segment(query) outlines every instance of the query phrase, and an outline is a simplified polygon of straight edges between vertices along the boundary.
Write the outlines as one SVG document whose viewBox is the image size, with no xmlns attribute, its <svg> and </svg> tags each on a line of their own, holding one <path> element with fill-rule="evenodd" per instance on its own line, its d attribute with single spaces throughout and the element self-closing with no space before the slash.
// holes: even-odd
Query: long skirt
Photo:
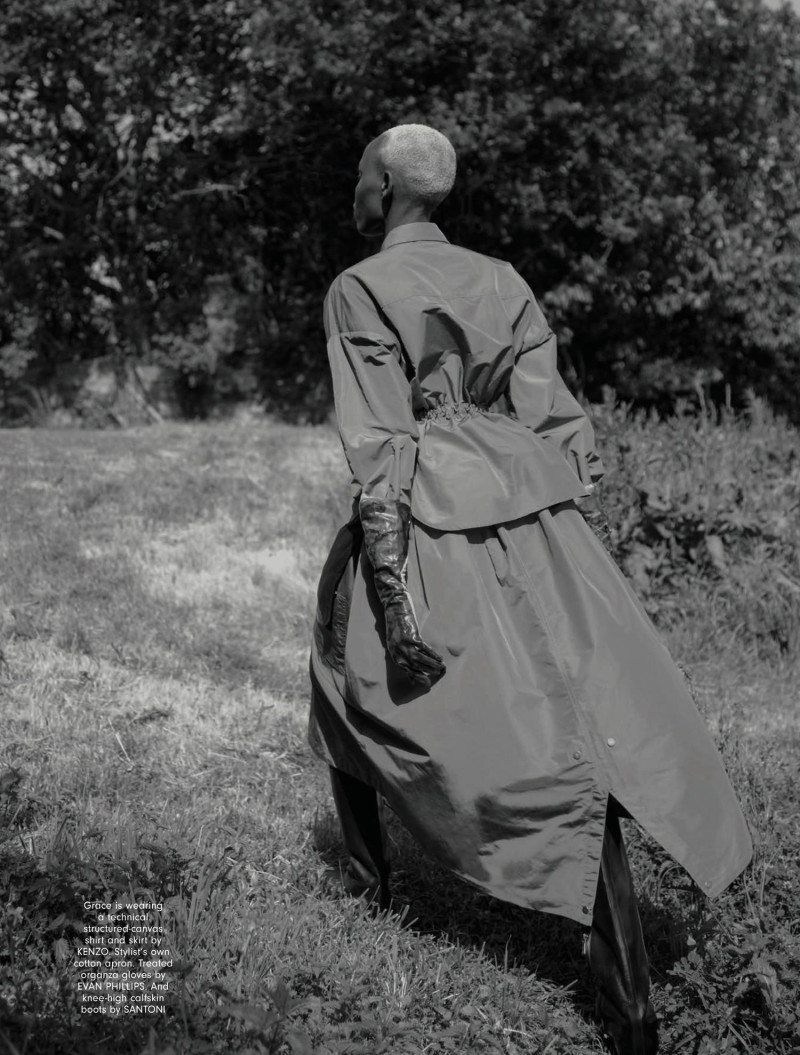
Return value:
<svg viewBox="0 0 800 1055">
<path fill-rule="evenodd" d="M 571 501 L 504 525 L 443 533 L 414 522 L 410 540 L 407 581 L 423 639 L 444 657 L 446 674 L 428 689 L 413 685 L 389 659 L 384 646 L 384 623 L 357 517 L 339 532 L 322 575 L 311 657 L 312 694 L 309 736 L 312 747 L 327 763 L 375 787 L 427 852 L 460 876 L 505 901 L 587 922 L 594 904 L 608 799 L 611 794 L 690 874 L 710 897 L 724 889 L 748 863 L 752 849 L 745 821 L 706 724 L 696 709 L 683 677 L 622 573 L 594 536 Z"/>
</svg>

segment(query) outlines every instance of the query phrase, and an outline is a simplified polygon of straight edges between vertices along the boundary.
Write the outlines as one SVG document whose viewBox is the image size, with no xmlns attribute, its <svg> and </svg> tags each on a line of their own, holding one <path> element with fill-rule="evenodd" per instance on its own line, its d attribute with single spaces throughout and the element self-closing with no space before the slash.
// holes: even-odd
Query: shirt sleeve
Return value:
<svg viewBox="0 0 800 1055">
<path fill-rule="evenodd" d="M 356 491 L 377 498 L 400 501 L 409 504 L 417 453 L 418 427 L 413 415 L 411 389 L 402 364 L 402 355 L 398 339 L 386 322 L 362 279 L 345 272 L 335 280 L 325 300 L 324 319 L 338 428 Z"/>
<path fill-rule="evenodd" d="M 596 449 L 594 431 L 588 416 L 569 390 L 557 370 L 557 342 L 532 292 L 524 281 L 518 278 L 523 291 L 505 301 L 513 329 L 516 360 L 509 384 L 509 398 L 518 420 L 537 434 L 556 446 L 585 485 L 592 485 L 604 475 L 604 469 Z"/>
</svg>

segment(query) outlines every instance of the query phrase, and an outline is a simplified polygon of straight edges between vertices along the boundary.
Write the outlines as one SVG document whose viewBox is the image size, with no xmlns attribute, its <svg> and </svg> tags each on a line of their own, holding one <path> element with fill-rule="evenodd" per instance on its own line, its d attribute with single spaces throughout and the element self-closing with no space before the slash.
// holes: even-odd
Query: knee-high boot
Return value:
<svg viewBox="0 0 800 1055">
<path fill-rule="evenodd" d="M 389 863 L 386 851 L 385 831 L 377 792 L 367 784 L 335 768 L 330 768 L 332 791 L 342 831 L 343 840 L 349 856 L 349 861 L 343 876 L 343 883 L 347 892 L 357 897 L 364 897 L 366 901 L 382 910 L 389 909 L 391 901 L 389 886 Z"/>
<path fill-rule="evenodd" d="M 585 947 L 587 959 L 598 988 L 598 1011 L 617 1055 L 655 1055 L 658 1049 L 658 1023 L 649 995 L 649 968 L 631 874 L 622 838 L 617 805 L 611 799 L 609 803 L 598 885 L 592 924 Z"/>
</svg>

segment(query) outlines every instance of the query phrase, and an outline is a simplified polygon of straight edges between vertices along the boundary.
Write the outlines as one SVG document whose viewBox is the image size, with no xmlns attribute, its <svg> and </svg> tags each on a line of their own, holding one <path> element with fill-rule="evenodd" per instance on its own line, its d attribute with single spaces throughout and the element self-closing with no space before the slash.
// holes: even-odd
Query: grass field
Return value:
<svg viewBox="0 0 800 1055">
<path fill-rule="evenodd" d="M 20 430 L 0 432 L 0 1047 L 2 1055 L 177 1055 L 207 1052 L 397 1054 L 479 1052 L 588 1055 L 606 1050 L 592 1018 L 592 990 L 581 959 L 579 927 L 503 905 L 460 883 L 416 850 L 398 824 L 390 825 L 400 868 L 394 890 L 411 905 L 406 916 L 371 919 L 359 904 L 335 894 L 328 877 L 342 854 L 324 769 L 306 747 L 307 651 L 316 580 L 329 541 L 348 509 L 346 468 L 333 431 L 244 420 L 218 425 L 174 425 L 123 432 Z M 692 675 L 697 699 L 716 736 L 754 832 L 757 856 L 744 877 L 714 903 L 706 903 L 645 838 L 628 828 L 654 976 L 654 1000 L 663 1022 L 663 1051 L 693 1055 L 787 1055 L 800 1052 L 800 897 L 799 664 L 791 653 L 762 656 L 734 634 L 709 635 L 710 620 L 673 623 L 668 643 Z M 114 1016 L 81 1013 L 77 952 L 97 914 L 83 903 L 113 898 L 158 903 L 154 915 L 173 960 L 163 1014 Z"/>
</svg>

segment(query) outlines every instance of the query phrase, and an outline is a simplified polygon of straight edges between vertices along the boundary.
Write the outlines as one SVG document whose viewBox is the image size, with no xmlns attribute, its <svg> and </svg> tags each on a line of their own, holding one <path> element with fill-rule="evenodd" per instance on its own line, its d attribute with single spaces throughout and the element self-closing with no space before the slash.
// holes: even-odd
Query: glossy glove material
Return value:
<svg viewBox="0 0 800 1055">
<path fill-rule="evenodd" d="M 362 496 L 359 505 L 359 510 L 366 550 L 374 570 L 374 583 L 385 613 L 386 633 L 386 648 L 393 662 L 415 682 L 428 683 L 444 674 L 445 668 L 440 656 L 422 640 L 405 579 L 410 523 L 410 508 L 403 503 Z"/>
<path fill-rule="evenodd" d="M 613 555 L 613 545 L 609 523 L 604 509 L 601 502 L 597 488 L 593 486 L 592 491 L 589 495 L 576 499 L 576 505 L 583 518 L 609 553 Z"/>
</svg>

